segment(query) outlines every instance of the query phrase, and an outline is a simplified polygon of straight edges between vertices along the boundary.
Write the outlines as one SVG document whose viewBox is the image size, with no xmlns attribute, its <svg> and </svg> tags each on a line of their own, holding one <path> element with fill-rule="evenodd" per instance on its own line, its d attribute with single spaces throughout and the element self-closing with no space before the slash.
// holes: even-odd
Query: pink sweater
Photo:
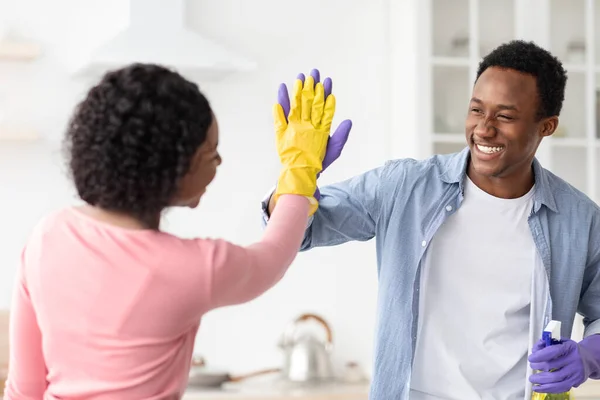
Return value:
<svg viewBox="0 0 600 400">
<path fill-rule="evenodd" d="M 245 248 L 220 240 L 201 239 L 185 240 L 169 234 L 148 230 L 128 230 L 99 222 L 74 209 L 65 209 L 46 218 L 35 229 L 23 252 L 12 306 L 10 334 L 10 367 L 4 400 L 137 399 L 179 399 L 185 388 L 196 334 L 203 314 L 214 308 L 246 302 L 260 295 L 280 280 L 298 252 L 307 221 L 308 201 L 300 196 L 287 195 L 280 199 L 261 241 Z"/>
</svg>

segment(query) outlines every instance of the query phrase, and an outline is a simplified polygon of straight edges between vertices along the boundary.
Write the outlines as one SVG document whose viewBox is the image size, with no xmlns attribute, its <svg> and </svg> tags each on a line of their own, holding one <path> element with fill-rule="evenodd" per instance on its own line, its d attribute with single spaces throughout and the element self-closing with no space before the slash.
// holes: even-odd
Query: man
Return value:
<svg viewBox="0 0 600 400">
<path fill-rule="evenodd" d="M 388 161 L 385 165 L 348 180 L 322 188 L 319 207 L 307 229 L 301 250 L 376 238 L 379 279 L 378 321 L 374 371 L 370 395 L 371 400 L 412 399 L 531 399 L 531 389 L 543 393 L 561 393 L 600 375 L 600 208 L 585 195 L 545 169 L 534 157 L 542 138 L 552 135 L 558 124 L 567 78 L 561 63 L 547 51 L 529 42 L 513 41 L 496 48 L 481 61 L 464 125 L 468 147 L 456 154 L 438 155 L 422 161 L 407 159 Z M 563 343 L 545 348 L 538 342 L 544 327 L 551 319 L 562 321 Z M 584 315 L 585 337 L 579 344 L 569 339 L 576 311 Z M 328 152 L 324 165 L 337 158 L 349 131 L 348 125 L 329 140 L 339 147 Z M 275 202 L 264 200 L 265 222 Z M 286 108 L 287 93 L 280 89 L 280 101 Z"/>
</svg>

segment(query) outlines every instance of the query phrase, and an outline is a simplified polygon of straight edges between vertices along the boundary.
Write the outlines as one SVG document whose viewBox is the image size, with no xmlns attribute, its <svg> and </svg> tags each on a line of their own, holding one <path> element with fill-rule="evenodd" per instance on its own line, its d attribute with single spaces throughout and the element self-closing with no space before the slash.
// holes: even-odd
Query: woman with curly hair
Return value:
<svg viewBox="0 0 600 400">
<path fill-rule="evenodd" d="M 208 101 L 194 84 L 173 71 L 156 65 L 137 64 L 107 73 L 78 106 L 69 125 L 66 138 L 70 169 L 77 192 L 85 204 L 53 212 L 36 226 L 23 251 L 11 310 L 10 365 L 4 400 L 29 399 L 180 399 L 186 384 L 195 338 L 203 314 L 218 307 L 242 303 L 257 297 L 278 282 L 297 254 L 309 216 L 316 210 L 316 178 L 321 169 L 335 107 L 334 95 L 325 96 L 323 85 L 310 77 L 295 82 L 291 112 L 287 117 L 278 103 L 274 108 L 277 148 L 282 165 L 276 192 L 278 205 L 260 241 L 245 248 L 222 240 L 182 239 L 159 230 L 160 214 L 169 207 L 196 207 L 221 163 L 218 147 L 218 123 Z"/>
</svg>

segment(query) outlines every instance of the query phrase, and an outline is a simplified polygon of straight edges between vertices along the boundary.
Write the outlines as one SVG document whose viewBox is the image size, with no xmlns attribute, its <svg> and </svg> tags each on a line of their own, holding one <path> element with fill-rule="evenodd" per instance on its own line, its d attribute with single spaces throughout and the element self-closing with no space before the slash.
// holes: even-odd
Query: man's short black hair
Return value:
<svg viewBox="0 0 600 400">
<path fill-rule="evenodd" d="M 540 105 L 538 113 L 539 118 L 554 116 L 559 116 L 564 100 L 567 77 L 566 72 L 559 60 L 549 52 L 534 43 L 521 40 L 514 40 L 499 46 L 481 60 L 477 73 L 477 80 L 488 67 L 497 67 L 511 69 L 532 75 L 536 78 Z"/>
<path fill-rule="evenodd" d="M 90 205 L 127 214 L 144 222 L 155 220 L 162 210 L 170 205 L 176 195 L 181 178 L 187 174 L 193 157 L 206 138 L 207 132 L 213 120 L 211 108 L 208 101 L 195 84 L 185 79 L 177 73 L 161 66 L 150 64 L 134 64 L 108 73 L 90 90 L 74 112 L 66 133 L 65 143 L 71 175 L 80 198 Z"/>
</svg>

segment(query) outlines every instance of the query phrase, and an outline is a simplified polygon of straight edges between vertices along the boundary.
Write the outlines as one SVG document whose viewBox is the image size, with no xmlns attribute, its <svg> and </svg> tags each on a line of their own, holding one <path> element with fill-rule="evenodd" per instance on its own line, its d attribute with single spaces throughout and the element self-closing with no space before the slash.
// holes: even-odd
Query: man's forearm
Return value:
<svg viewBox="0 0 600 400">
<path fill-rule="evenodd" d="M 310 217 L 301 250 L 306 250 L 316 247 L 338 245 L 352 240 L 367 241 L 375 236 L 378 214 L 381 207 L 381 196 L 379 186 L 384 167 L 380 167 L 344 181 L 322 187 L 318 211 Z M 262 217 L 263 227 L 268 224 L 269 218 L 275 207 L 273 194 L 275 190 L 271 189 L 270 193 L 266 194 L 261 202 Z"/>
</svg>

